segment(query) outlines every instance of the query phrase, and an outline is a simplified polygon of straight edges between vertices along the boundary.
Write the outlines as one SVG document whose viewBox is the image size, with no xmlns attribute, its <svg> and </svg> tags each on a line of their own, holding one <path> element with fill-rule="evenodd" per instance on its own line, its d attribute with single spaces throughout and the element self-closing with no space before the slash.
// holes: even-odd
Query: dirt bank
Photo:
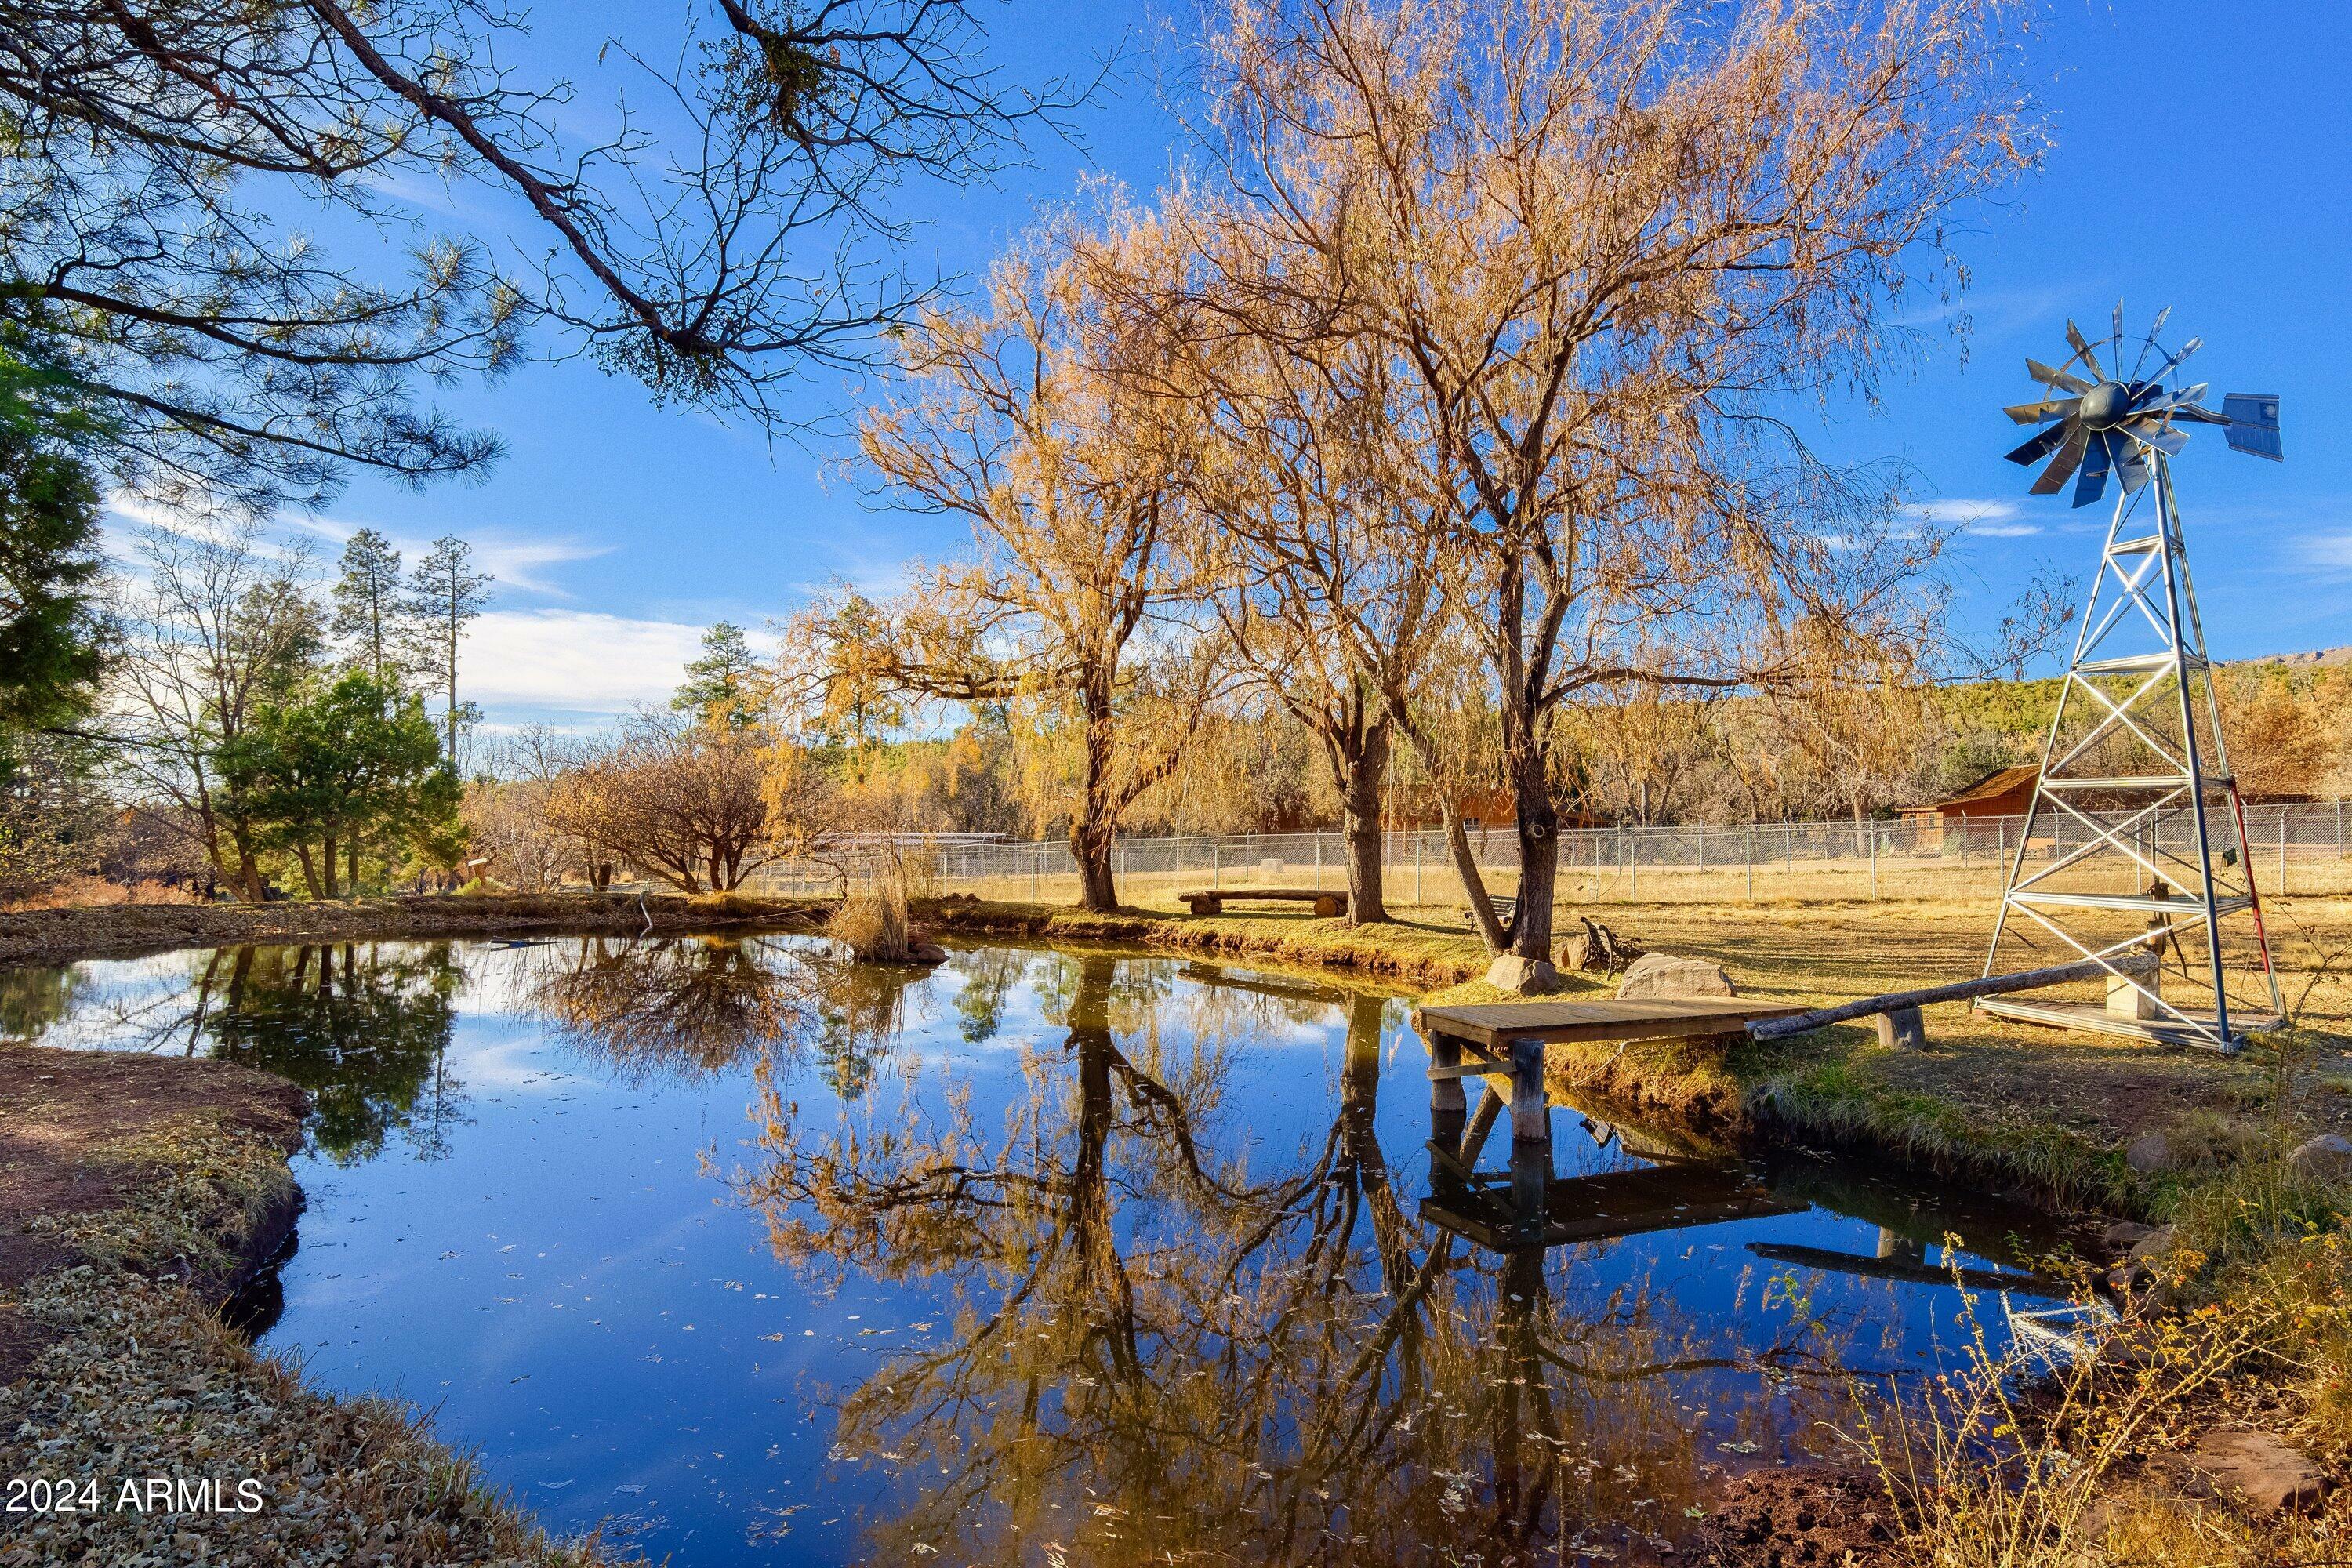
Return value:
<svg viewBox="0 0 2352 1568">
<path fill-rule="evenodd" d="M 257 905 L 116 905 L 0 913 L 0 967 L 58 963 L 194 947 L 247 943 L 305 942 L 496 934 L 526 931 L 622 931 L 747 927 L 813 930 L 832 906 L 810 900 L 753 898 L 730 894 L 696 896 L 578 892 L 541 896 L 410 897 L 320 903 L 291 901 Z"/>
<path fill-rule="evenodd" d="M 220 1322 L 216 1310 L 285 1240 L 300 1205 L 285 1158 L 300 1142 L 305 1096 L 286 1081 L 224 1063 L 0 1045 L 0 1484 L 26 1483 L 0 1526 L 0 1566 L 81 1561 L 125 1567 L 209 1562 L 434 1565 L 495 1562 L 578 1568 L 610 1561 L 593 1545 L 556 1545 L 478 1483 L 469 1464 L 431 1438 L 410 1412 L 375 1399 L 336 1400 L 305 1389 L 289 1371 L 255 1353 Z"/>
</svg>

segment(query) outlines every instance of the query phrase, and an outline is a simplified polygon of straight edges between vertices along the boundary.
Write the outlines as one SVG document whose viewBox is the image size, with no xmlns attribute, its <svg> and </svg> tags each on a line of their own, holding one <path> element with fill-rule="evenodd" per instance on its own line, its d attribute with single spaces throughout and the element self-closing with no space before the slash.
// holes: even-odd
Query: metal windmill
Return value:
<svg viewBox="0 0 2352 1568">
<path fill-rule="evenodd" d="M 2247 849 L 2243 807 L 2227 760 L 2169 465 L 2197 425 L 2220 426 L 2231 448 L 2280 461 L 2279 400 L 2273 395 L 2229 394 L 2219 414 L 2201 405 L 2205 384 L 2179 385 L 2177 375 L 2200 340 L 2168 353 L 2158 339 L 2168 311 L 2159 313 L 2145 338 L 2126 340 L 2119 304 L 2109 342 L 2095 346 L 2069 321 L 2070 356 L 2055 367 L 2028 359 L 2028 371 L 2045 389 L 2039 400 L 2005 409 L 2014 422 L 2048 426 L 2006 456 L 2024 466 L 2050 458 L 2030 493 L 2054 495 L 2074 480 L 2073 506 L 2093 506 L 2118 481 L 2104 548 L 2046 742 L 2026 825 L 2010 865 L 1985 973 L 2022 966 L 2023 952 L 2097 960 L 2108 972 L 2106 1005 L 1987 997 L 1975 1004 L 1989 1014 L 2234 1052 L 2248 1031 L 2277 1026 L 2283 1011 Z M 2262 984 L 2231 992 L 2222 922 L 2249 913 Z"/>
</svg>

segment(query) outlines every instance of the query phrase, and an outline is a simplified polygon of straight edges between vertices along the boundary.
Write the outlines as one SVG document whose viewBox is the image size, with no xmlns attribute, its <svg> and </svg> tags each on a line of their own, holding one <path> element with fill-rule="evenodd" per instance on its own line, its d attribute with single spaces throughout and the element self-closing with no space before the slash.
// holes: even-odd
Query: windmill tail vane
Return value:
<svg viewBox="0 0 2352 1568">
<path fill-rule="evenodd" d="M 2282 461 L 2278 395 L 2228 393 L 2216 412 L 2179 374 L 2201 341 L 2167 351 L 2159 338 L 2168 311 L 2159 313 L 2145 336 L 2126 338 L 2121 304 L 2103 342 L 2066 322 L 2067 356 L 2055 364 L 2026 361 L 2040 395 L 2003 410 L 2013 422 L 2043 427 L 2005 456 L 2021 466 L 2046 462 L 2029 493 L 2055 496 L 2072 480 L 2074 507 L 2093 506 L 2118 481 L 2105 541 L 2046 738 L 2024 829 L 2009 861 L 1985 974 L 2050 963 L 2050 954 L 2096 961 L 2108 973 L 2105 1005 L 2026 999 L 2030 993 L 1979 999 L 1980 1011 L 2021 1021 L 2234 1052 L 2249 1032 L 2278 1026 L 2284 1016 L 2248 852 L 2242 801 L 2229 765 L 2170 468 L 2198 426 L 2220 426 L 2231 450 Z M 2249 915 L 2250 939 L 2238 936 L 2233 915 Z"/>
<path fill-rule="evenodd" d="M 2219 426 L 2231 449 L 2282 461 L 2278 396 L 2266 394 L 2226 394 L 2220 413 L 2202 405 L 2207 384 L 2179 385 L 2176 374 L 2202 343 L 2195 337 L 2168 354 L 2158 338 L 2169 311 L 2160 312 L 2145 337 L 2126 339 L 2122 305 L 2116 305 L 2105 358 L 2071 319 L 2065 326 L 2070 355 L 2055 366 L 2028 358 L 2028 374 L 2045 389 L 2040 398 L 2003 409 L 2014 423 L 2047 426 L 2005 456 L 2023 467 L 2052 458 L 2029 490 L 2037 495 L 2056 494 L 2074 479 L 2074 507 L 2089 506 L 2102 499 L 2109 475 L 2117 477 L 2126 494 L 2136 494 L 2149 482 L 2155 455 L 2176 456 L 2188 445 L 2189 426 Z M 2127 347 L 2135 355 L 2128 370 L 2124 366 Z"/>
</svg>

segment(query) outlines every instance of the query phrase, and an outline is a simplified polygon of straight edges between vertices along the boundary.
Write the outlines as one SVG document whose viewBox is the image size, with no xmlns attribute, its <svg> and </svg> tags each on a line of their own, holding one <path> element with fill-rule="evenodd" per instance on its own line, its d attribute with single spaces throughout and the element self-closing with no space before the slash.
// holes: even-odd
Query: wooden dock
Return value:
<svg viewBox="0 0 2352 1568">
<path fill-rule="evenodd" d="M 1634 1041 L 1743 1035 L 1751 1022 L 1804 1014 L 1808 1005 L 1735 997 L 1658 997 L 1654 998 L 1538 1001 L 1496 1005 L 1424 1007 L 1412 1013 L 1413 1026 L 1433 1047 L 1440 1037 L 1464 1042 L 1491 1056 L 1507 1053 L 1511 1041 L 1529 1041 L 1539 1044 Z"/>
</svg>

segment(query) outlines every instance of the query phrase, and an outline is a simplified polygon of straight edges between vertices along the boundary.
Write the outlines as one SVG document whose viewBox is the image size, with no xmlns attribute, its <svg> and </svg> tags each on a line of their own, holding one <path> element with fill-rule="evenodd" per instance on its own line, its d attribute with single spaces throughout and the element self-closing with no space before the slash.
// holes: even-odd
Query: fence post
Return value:
<svg viewBox="0 0 2352 1568">
<path fill-rule="evenodd" d="M 1879 835 L 1874 825 L 1869 836 L 1869 888 L 1871 899 L 1874 900 L 1878 896 L 1878 862 Z"/>
<path fill-rule="evenodd" d="M 1753 903 L 1755 896 L 1754 871 L 1754 830 L 1752 825 L 1743 832 L 1743 856 L 1745 866 L 1747 900 Z"/>
<path fill-rule="evenodd" d="M 1629 902 L 1638 903 L 1638 847 L 1632 834 L 1622 826 L 1619 830 L 1622 841 L 1625 844 L 1625 856 L 1629 871 Z"/>
<path fill-rule="evenodd" d="M 1416 906 L 1423 903 L 1423 832 L 1417 826 L 1413 833 L 1414 844 L 1415 900 Z"/>
<path fill-rule="evenodd" d="M 2287 864 L 2286 848 L 2286 809 L 2281 808 L 2277 815 L 2277 826 L 2278 892 L 2283 898 L 2286 893 L 2286 868 Z"/>
<path fill-rule="evenodd" d="M 1040 864 L 1042 854 L 1042 841 L 1031 845 L 1030 902 L 1034 905 L 1041 902 L 1040 890 Z"/>
<path fill-rule="evenodd" d="M 1323 889 L 1324 879 L 1324 858 L 1322 835 L 1318 829 L 1315 838 L 1315 889 L 1319 892 Z"/>
</svg>

